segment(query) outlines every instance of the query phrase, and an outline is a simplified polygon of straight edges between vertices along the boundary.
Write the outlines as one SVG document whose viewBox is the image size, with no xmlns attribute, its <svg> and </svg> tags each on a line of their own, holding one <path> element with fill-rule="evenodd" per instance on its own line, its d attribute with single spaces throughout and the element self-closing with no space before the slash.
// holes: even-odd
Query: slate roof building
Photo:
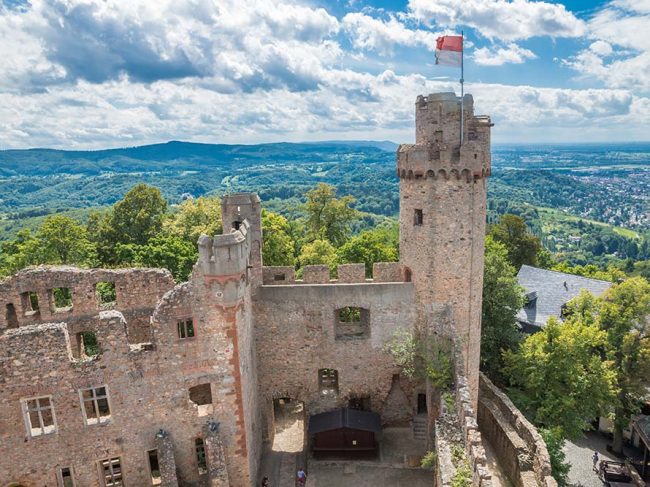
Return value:
<svg viewBox="0 0 650 487">
<path fill-rule="evenodd" d="M 560 272 L 523 265 L 519 271 L 517 276 L 519 284 L 525 289 L 527 302 L 516 316 L 523 332 L 532 333 L 538 331 L 543 327 L 551 316 L 561 319 L 563 306 L 569 301 L 578 295 L 583 288 L 598 297 L 613 284 L 609 282 Z"/>
</svg>

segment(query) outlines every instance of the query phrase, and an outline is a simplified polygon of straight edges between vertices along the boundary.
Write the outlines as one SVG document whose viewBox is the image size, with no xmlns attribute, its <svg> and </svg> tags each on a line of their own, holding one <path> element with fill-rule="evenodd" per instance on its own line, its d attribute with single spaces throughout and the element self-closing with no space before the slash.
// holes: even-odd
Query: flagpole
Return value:
<svg viewBox="0 0 650 487">
<path fill-rule="evenodd" d="M 461 106 L 460 129 L 460 144 L 463 145 L 464 133 L 463 135 L 464 129 L 464 33 L 465 32 L 461 31 L 461 75 L 460 79 L 461 93 Z"/>
</svg>

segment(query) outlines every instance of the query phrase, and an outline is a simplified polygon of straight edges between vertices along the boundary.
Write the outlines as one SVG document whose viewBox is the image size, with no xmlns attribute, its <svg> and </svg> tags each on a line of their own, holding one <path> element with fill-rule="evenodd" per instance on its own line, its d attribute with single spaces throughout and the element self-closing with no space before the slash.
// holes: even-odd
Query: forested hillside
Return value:
<svg viewBox="0 0 650 487">
<path fill-rule="evenodd" d="M 220 145 L 173 142 L 148 146 L 97 151 L 60 151 L 44 149 L 0 151 L 0 241 L 13 238 L 21 228 L 36 229 L 46 215 L 57 213 L 85 220 L 92 210 L 106 208 L 119 200 L 136 184 L 145 183 L 159 188 L 166 201 L 173 206 L 190 197 L 216 196 L 233 191 L 257 191 L 267 209 L 280 213 L 291 221 L 303 215 L 300 204 L 308 191 L 320 182 L 335 186 L 338 195 L 352 195 L 355 200 L 352 206 L 362 214 L 352 225 L 355 232 L 372 227 L 398 215 L 399 190 L 395 173 L 395 143 L 354 141 L 294 144 Z M 493 175 L 489 182 L 489 221 L 494 222 L 501 214 L 510 213 L 522 216 L 548 249 L 573 263 L 607 263 L 613 259 L 648 259 L 647 235 L 650 228 L 650 144 L 611 145 L 518 146 L 497 146 L 493 148 Z"/>
</svg>

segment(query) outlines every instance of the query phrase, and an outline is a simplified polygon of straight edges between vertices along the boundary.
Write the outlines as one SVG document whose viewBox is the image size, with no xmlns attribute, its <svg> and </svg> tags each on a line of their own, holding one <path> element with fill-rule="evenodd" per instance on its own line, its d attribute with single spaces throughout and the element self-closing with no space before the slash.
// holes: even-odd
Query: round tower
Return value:
<svg viewBox="0 0 650 487">
<path fill-rule="evenodd" d="M 421 324 L 438 333 L 454 335 L 463 352 L 465 370 L 475 407 L 477 402 L 480 349 L 481 316 L 486 210 L 486 179 L 490 173 L 490 128 L 492 124 L 488 116 L 474 116 L 472 95 L 465 95 L 463 102 L 463 140 L 461 144 L 461 99 L 453 93 L 440 93 L 417 97 L 416 104 L 416 143 L 399 146 L 397 157 L 397 170 L 400 181 L 400 262 L 410 270 L 420 310 Z"/>
</svg>

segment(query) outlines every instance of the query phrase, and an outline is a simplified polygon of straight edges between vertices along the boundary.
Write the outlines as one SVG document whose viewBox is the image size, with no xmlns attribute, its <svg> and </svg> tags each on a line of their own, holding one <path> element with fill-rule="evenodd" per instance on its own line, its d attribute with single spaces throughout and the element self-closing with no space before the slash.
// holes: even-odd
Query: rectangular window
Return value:
<svg viewBox="0 0 650 487">
<path fill-rule="evenodd" d="M 321 396 L 334 396 L 338 395 L 338 371 L 334 369 L 320 369 L 318 372 L 319 388 Z"/>
<path fill-rule="evenodd" d="M 111 416 L 107 388 L 106 386 L 79 390 L 82 403 L 82 409 L 86 425 L 102 424 L 108 422 Z"/>
<path fill-rule="evenodd" d="M 24 314 L 27 316 L 35 315 L 39 313 L 39 306 L 38 297 L 37 293 L 32 291 L 30 292 L 26 292 L 21 294 L 21 302 Z"/>
<path fill-rule="evenodd" d="M 195 335 L 193 321 L 190 317 L 187 319 L 178 321 L 177 325 L 178 329 L 178 336 L 180 339 L 193 338 Z"/>
<path fill-rule="evenodd" d="M 50 291 L 51 295 L 52 311 L 55 312 L 68 311 L 73 307 L 72 294 L 70 288 L 58 287 L 60 288 L 55 288 Z"/>
<path fill-rule="evenodd" d="M 275 274 L 274 277 L 274 281 L 284 281 L 285 279 L 285 274 Z"/>
<path fill-rule="evenodd" d="M 109 309 L 113 308 L 116 303 L 116 296 L 115 283 L 108 281 L 104 281 L 96 283 L 95 287 L 95 291 L 98 303 L 101 309 Z"/>
<path fill-rule="evenodd" d="M 31 398 L 22 400 L 23 415 L 24 415 L 27 432 L 31 437 L 39 436 L 54 433 L 56 430 L 56 425 L 53 406 L 51 396 L 42 396 L 44 397 Z"/>
<path fill-rule="evenodd" d="M 63 467 L 59 469 L 59 485 L 62 487 L 75 487 L 75 484 L 73 476 L 72 467 Z"/>
<path fill-rule="evenodd" d="M 85 332 L 77 333 L 77 342 L 78 348 L 77 353 L 72 354 L 77 356 L 74 358 L 84 359 L 88 359 L 97 356 L 100 352 L 100 348 L 95 333 L 90 331 Z"/>
<path fill-rule="evenodd" d="M 147 452 L 148 461 L 149 469 L 151 477 L 151 485 L 159 485 L 161 482 L 161 477 L 158 456 L 158 450 L 154 449 Z"/>
<path fill-rule="evenodd" d="M 208 472 L 206 457 L 204 441 L 202 438 L 195 438 L 195 449 L 197 461 L 198 471 L 199 475 L 207 474 Z"/>
<path fill-rule="evenodd" d="M 414 212 L 414 224 L 415 226 L 419 226 L 423 225 L 423 210 L 421 209 L 415 209 Z"/>
<path fill-rule="evenodd" d="M 119 457 L 115 457 L 100 462 L 100 466 L 102 477 L 104 487 L 121 487 L 124 485 L 122 471 Z"/>
</svg>

